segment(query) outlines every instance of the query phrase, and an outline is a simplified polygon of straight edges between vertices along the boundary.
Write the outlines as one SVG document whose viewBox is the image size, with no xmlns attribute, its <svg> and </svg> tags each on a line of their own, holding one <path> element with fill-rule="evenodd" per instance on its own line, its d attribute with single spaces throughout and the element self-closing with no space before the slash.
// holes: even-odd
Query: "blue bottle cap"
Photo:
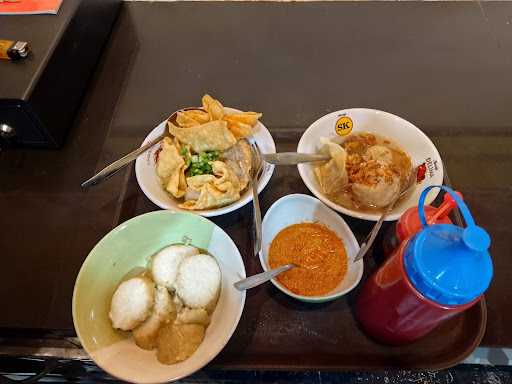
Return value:
<svg viewBox="0 0 512 384">
<path fill-rule="evenodd" d="M 404 253 L 404 267 L 412 284 L 422 295 L 442 305 L 461 305 L 472 301 L 484 293 L 492 280 L 493 270 L 492 262 L 488 250 L 490 243 L 490 237 L 483 228 L 476 226 L 464 202 L 450 189 L 443 186 L 442 188 L 452 195 L 457 202 L 468 226 L 464 228 L 449 224 L 426 225 L 423 206 L 426 195 L 432 187 L 425 189 L 422 194 L 419 201 L 420 215 L 424 228 L 412 238 Z"/>
</svg>

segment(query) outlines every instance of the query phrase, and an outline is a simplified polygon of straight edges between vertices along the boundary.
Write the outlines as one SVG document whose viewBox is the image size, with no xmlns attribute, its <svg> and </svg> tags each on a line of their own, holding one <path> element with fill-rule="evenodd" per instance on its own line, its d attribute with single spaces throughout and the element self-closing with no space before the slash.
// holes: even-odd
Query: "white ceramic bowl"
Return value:
<svg viewBox="0 0 512 384">
<path fill-rule="evenodd" d="M 156 158 L 155 153 L 159 149 L 159 145 L 155 145 L 149 150 L 137 158 L 135 164 L 135 171 L 138 184 L 145 195 L 155 204 L 161 208 L 176 211 L 192 212 L 207 217 L 218 216 L 235 210 L 244 206 L 252 200 L 252 193 L 250 188 L 246 188 L 239 200 L 229 205 L 220 208 L 205 210 L 198 210 L 192 211 L 179 208 L 180 201 L 172 196 L 164 190 L 156 173 Z M 253 139 L 258 146 L 262 153 L 276 153 L 275 144 L 271 135 L 267 128 L 259 121 L 253 129 Z M 274 165 L 265 163 L 263 171 L 258 181 L 258 191 L 260 194 L 270 180 L 274 170 Z M 153 140 L 165 132 L 167 122 L 164 121 L 151 131 L 144 141 L 141 146 Z M 230 112 L 240 112 L 240 111 L 230 108 L 224 108 Z"/>
<path fill-rule="evenodd" d="M 200 216 L 189 213 L 175 213 L 168 211 L 155 211 L 135 217 L 121 224 L 106 235 L 94 248 L 83 263 L 75 283 L 73 295 L 73 318 L 75 329 L 83 347 L 98 366 L 110 374 L 122 380 L 135 383 L 162 383 L 180 379 L 200 369 L 213 359 L 223 348 L 229 340 L 236 328 L 243 310 L 246 294 L 237 290 L 232 286 L 235 282 L 245 277 L 244 263 L 235 244 L 223 230 L 212 222 Z M 156 357 L 156 351 L 147 351 L 136 346 L 130 334 L 113 330 L 108 315 L 111 298 L 119 282 L 131 271 L 138 267 L 145 267 L 150 256 L 169 244 L 183 243 L 185 241 L 200 248 L 208 250 L 218 261 L 222 275 L 221 292 L 203 341 L 193 355 L 185 361 L 171 365 L 161 364 Z"/>
<path fill-rule="evenodd" d="M 346 276 L 332 292 L 321 296 L 306 296 L 295 294 L 282 285 L 275 279 L 271 280 L 274 285 L 283 292 L 296 299 L 307 302 L 318 303 L 333 300 L 342 296 L 352 290 L 360 282 L 363 272 L 364 264 L 362 259 L 355 263 L 352 261 L 359 250 L 359 245 L 354 235 L 342 217 L 314 197 L 302 194 L 292 194 L 281 198 L 274 203 L 267 212 L 262 223 L 262 250 L 259 254 L 260 262 L 265 271 L 269 269 L 268 261 L 268 253 L 271 242 L 281 230 L 291 225 L 306 222 L 317 222 L 323 224 L 336 233 L 343 242 L 348 256 L 348 268 Z"/>
<path fill-rule="evenodd" d="M 299 142 L 297 151 L 304 153 L 318 153 L 320 146 L 319 137 L 326 137 L 340 143 L 352 133 L 371 132 L 389 138 L 405 150 L 411 157 L 414 167 L 424 163 L 427 169 L 424 180 L 416 185 L 415 190 L 405 199 L 400 201 L 386 217 L 386 221 L 397 220 L 406 209 L 417 205 L 422 190 L 429 185 L 441 185 L 443 181 L 443 164 L 440 156 L 436 148 L 429 138 L 419 129 L 411 123 L 390 113 L 371 109 L 355 108 L 334 112 L 324 116 L 313 123 L 304 133 Z M 298 168 L 301 178 L 312 193 L 326 204 L 337 211 L 359 219 L 378 221 L 380 213 L 367 213 L 349 209 L 335 203 L 328 199 L 323 193 L 318 183 L 314 173 L 312 164 L 299 164 Z M 339 131 L 345 136 L 338 135 L 336 130 L 337 122 L 343 117 L 349 117 L 352 122 L 352 128 Z M 433 189 L 427 196 L 425 204 L 430 204 L 439 193 L 439 189 Z"/>
</svg>

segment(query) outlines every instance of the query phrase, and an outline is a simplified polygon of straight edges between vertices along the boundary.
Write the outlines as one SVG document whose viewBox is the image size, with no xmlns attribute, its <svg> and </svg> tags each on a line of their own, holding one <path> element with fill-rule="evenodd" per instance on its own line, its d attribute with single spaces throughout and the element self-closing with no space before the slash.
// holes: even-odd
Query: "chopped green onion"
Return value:
<svg viewBox="0 0 512 384">
<path fill-rule="evenodd" d="M 202 152 L 198 155 L 191 155 L 190 161 L 187 165 L 187 167 L 190 166 L 187 171 L 187 176 L 193 176 L 207 174 L 213 174 L 213 170 L 210 162 L 217 160 L 220 155 L 220 151 L 208 151 Z"/>
</svg>

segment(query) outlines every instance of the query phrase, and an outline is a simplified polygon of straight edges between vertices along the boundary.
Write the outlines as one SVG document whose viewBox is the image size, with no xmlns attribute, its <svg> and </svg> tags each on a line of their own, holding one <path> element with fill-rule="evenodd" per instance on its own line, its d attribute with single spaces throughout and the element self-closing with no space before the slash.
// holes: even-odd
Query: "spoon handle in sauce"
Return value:
<svg viewBox="0 0 512 384">
<path fill-rule="evenodd" d="M 234 287 L 238 290 L 243 291 L 257 286 L 261 284 L 270 280 L 278 275 L 295 267 L 295 264 L 287 264 L 277 268 L 251 276 L 234 283 Z"/>
</svg>

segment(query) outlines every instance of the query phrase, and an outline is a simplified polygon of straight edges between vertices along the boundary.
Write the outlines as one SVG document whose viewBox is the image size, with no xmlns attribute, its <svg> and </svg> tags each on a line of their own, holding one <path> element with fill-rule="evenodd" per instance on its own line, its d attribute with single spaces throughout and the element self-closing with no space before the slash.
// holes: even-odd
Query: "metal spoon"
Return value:
<svg viewBox="0 0 512 384">
<path fill-rule="evenodd" d="M 409 192 L 415 185 L 418 167 L 414 167 L 409 175 L 406 185 L 404 187 L 395 199 L 387 206 L 385 208 L 382 214 L 368 235 L 363 242 L 360 249 L 354 258 L 353 262 L 356 262 L 363 258 L 368 251 L 372 245 L 383 223 L 384 219 L 389 212 L 393 209 L 398 200 Z"/>
<path fill-rule="evenodd" d="M 151 141 L 150 142 L 131 152 L 114 162 L 104 168 L 92 177 L 81 184 L 82 187 L 86 188 L 100 183 L 113 175 L 134 160 L 143 153 L 155 145 L 161 142 L 166 135 L 167 137 L 167 128 L 164 133 Z M 176 123 L 177 113 L 181 111 L 192 110 L 204 110 L 198 107 L 188 107 L 174 112 L 168 119 L 167 121 L 171 121 L 172 123 Z"/>
<path fill-rule="evenodd" d="M 324 161 L 328 160 L 332 157 L 328 155 L 318 154 L 313 154 L 290 152 L 281 152 L 283 153 L 265 154 L 261 155 L 265 161 L 272 164 L 279 165 L 293 165 L 301 163 L 309 162 Z"/>
<path fill-rule="evenodd" d="M 269 270 L 249 277 L 241 280 L 235 283 L 234 282 L 234 287 L 238 290 L 243 291 L 257 286 L 261 284 L 270 280 L 280 274 L 293 268 L 298 265 L 292 263 L 291 264 L 287 264 L 274 269 Z"/>
</svg>

